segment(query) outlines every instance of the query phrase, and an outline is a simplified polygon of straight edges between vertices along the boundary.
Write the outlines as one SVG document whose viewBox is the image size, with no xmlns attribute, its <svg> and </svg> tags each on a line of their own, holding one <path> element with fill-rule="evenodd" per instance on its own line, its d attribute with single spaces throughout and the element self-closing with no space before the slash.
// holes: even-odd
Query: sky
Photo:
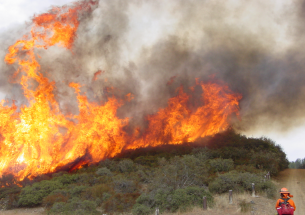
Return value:
<svg viewBox="0 0 305 215">
<path fill-rule="evenodd" d="M 74 2 L 70 0 L 43 0 L 45 1 L 37 0 L 14 0 L 8 1 L 0 0 L 0 33 L 3 32 L 9 31 L 12 26 L 22 25 L 30 21 L 34 14 L 39 14 L 47 11 L 53 5 L 57 6 L 61 6 L 65 4 Z M 298 158 L 304 158 L 305 144 L 305 122 L 304 124 L 300 124 L 296 127 L 284 133 L 272 128 L 268 130 L 260 130 L 258 129 L 254 131 L 246 132 L 245 135 L 252 137 L 260 137 L 264 136 L 272 139 L 278 144 L 280 144 L 286 153 L 289 160 L 292 161 Z M 142 24 L 133 26 L 137 29 L 135 30 L 140 32 L 143 27 L 143 32 L 148 30 L 148 32 L 154 40 L 154 36 L 152 32 L 156 29 L 158 24 L 151 20 L 144 18 Z M 279 42 L 284 46 L 286 42 L 285 38 L 279 35 Z M 0 99 L 2 99 L 6 96 L 0 92 Z M 280 6 L 286 1 L 278 1 Z M 151 25 L 150 29 L 145 29 L 145 26 Z M 143 40 L 147 40 L 147 37 L 142 36 Z M 142 14 L 143 16 L 146 14 Z"/>
<path fill-rule="evenodd" d="M 39 14 L 47 11 L 50 7 L 54 5 L 54 6 L 63 5 L 72 2 L 71 0 L 43 0 L 45 1 L 33 0 L 30 1 L 26 0 L 15 0 L 7 1 L 1 0 L 0 3 L 0 16 L 1 20 L 0 27 L 0 31 L 3 31 L 12 25 L 21 24 L 31 20 L 29 19 L 35 14 Z"/>
</svg>

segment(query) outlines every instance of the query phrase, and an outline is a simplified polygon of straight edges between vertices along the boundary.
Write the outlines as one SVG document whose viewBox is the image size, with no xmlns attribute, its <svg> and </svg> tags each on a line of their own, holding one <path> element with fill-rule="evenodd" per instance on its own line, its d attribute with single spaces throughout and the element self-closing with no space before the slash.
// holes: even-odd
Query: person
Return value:
<svg viewBox="0 0 305 215">
<path fill-rule="evenodd" d="M 277 200 L 276 205 L 275 207 L 277 211 L 279 211 L 277 210 L 281 207 L 281 203 L 285 202 L 286 199 L 288 199 L 287 201 L 290 205 L 291 206 L 295 209 L 294 210 L 295 212 L 296 208 L 294 201 L 291 198 L 294 196 L 292 195 L 291 195 L 287 188 L 281 188 L 280 192 L 281 196 L 281 198 Z"/>
</svg>

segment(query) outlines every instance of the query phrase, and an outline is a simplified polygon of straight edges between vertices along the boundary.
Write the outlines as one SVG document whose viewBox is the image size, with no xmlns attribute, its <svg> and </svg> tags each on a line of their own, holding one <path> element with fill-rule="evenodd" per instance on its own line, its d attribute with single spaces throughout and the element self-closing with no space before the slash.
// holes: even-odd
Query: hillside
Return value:
<svg viewBox="0 0 305 215">
<path fill-rule="evenodd" d="M 0 196 L 3 209 L 10 209 L 18 207 L 32 207 L 43 206 L 52 214 L 60 213 L 73 214 L 98 214 L 102 211 L 107 214 L 127 212 L 137 215 L 150 214 L 159 206 L 161 212 L 189 211 L 201 205 L 203 196 L 207 196 L 209 208 L 215 206 L 215 195 L 226 193 L 231 189 L 236 193 L 242 193 L 246 191 L 251 191 L 251 184 L 255 182 L 257 193 L 271 198 L 275 198 L 277 189 L 272 182 L 263 179 L 268 171 L 273 176 L 288 167 L 288 162 L 285 154 L 280 147 L 270 140 L 265 138 L 248 138 L 236 133 L 232 130 L 227 131 L 201 140 L 196 142 L 179 145 L 165 145 L 159 147 L 125 151 L 114 159 L 107 159 L 95 165 L 87 166 L 69 172 L 63 171 L 51 174 L 42 175 L 31 180 L 27 178 L 20 182 L 16 182 L 12 175 L 6 175 L 0 180 L 1 184 Z M 19 183 L 19 188 L 14 183 Z"/>
</svg>

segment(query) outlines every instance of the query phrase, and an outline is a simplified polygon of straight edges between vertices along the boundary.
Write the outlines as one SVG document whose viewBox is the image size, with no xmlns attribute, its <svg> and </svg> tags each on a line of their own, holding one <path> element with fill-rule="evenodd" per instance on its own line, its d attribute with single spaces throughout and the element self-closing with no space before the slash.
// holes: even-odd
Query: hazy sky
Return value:
<svg viewBox="0 0 305 215">
<path fill-rule="evenodd" d="M 12 26 L 24 24 L 26 22 L 30 22 L 31 18 L 34 14 L 39 14 L 47 11 L 53 5 L 60 6 L 74 1 L 69 0 L 43 0 L 45 1 L 37 0 L 14 0 L 8 1 L 0 0 L 0 32 L 8 31 Z M 248 132 L 247 135 L 257 137 L 264 136 L 269 137 L 275 141 L 276 143 L 281 145 L 287 154 L 289 160 L 294 160 L 298 158 L 305 158 L 305 124 L 291 130 L 287 133 L 280 133 L 276 130 L 271 128 L 268 133 L 264 130 L 258 130 L 254 132 Z M 154 23 L 153 19 L 152 21 L 145 19 L 145 25 L 142 26 L 144 28 L 150 23 Z M 285 38 L 279 35 L 279 41 L 285 42 Z M 286 1 L 279 1 L 279 8 Z M 137 31 L 141 31 L 141 24 L 137 27 L 136 25 Z M 0 93 L 0 98 L 5 96 Z M 148 30 L 147 29 L 143 29 L 143 32 Z"/>
<path fill-rule="evenodd" d="M 1 18 L 0 27 L 0 31 L 4 30 L 10 26 L 16 24 L 21 24 L 27 21 L 30 21 L 30 18 L 35 14 L 39 14 L 45 12 L 49 9 L 50 9 L 50 6 L 55 5 L 55 6 L 67 4 L 68 3 L 73 1 L 69 0 L 45 0 L 41 1 L 37 0 L 13 0 L 9 1 L 1 0 L 0 3 L 0 20 Z"/>
</svg>

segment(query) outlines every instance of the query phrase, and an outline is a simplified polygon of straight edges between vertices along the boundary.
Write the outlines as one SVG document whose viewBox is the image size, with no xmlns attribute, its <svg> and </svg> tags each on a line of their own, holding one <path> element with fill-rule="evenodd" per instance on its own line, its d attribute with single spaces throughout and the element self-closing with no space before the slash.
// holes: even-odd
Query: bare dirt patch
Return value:
<svg viewBox="0 0 305 215">
<path fill-rule="evenodd" d="M 9 210 L 4 210 L 0 211 L 0 215 L 45 215 L 47 214 L 44 209 L 43 207 L 40 207 L 36 208 L 21 208 Z"/>
</svg>

